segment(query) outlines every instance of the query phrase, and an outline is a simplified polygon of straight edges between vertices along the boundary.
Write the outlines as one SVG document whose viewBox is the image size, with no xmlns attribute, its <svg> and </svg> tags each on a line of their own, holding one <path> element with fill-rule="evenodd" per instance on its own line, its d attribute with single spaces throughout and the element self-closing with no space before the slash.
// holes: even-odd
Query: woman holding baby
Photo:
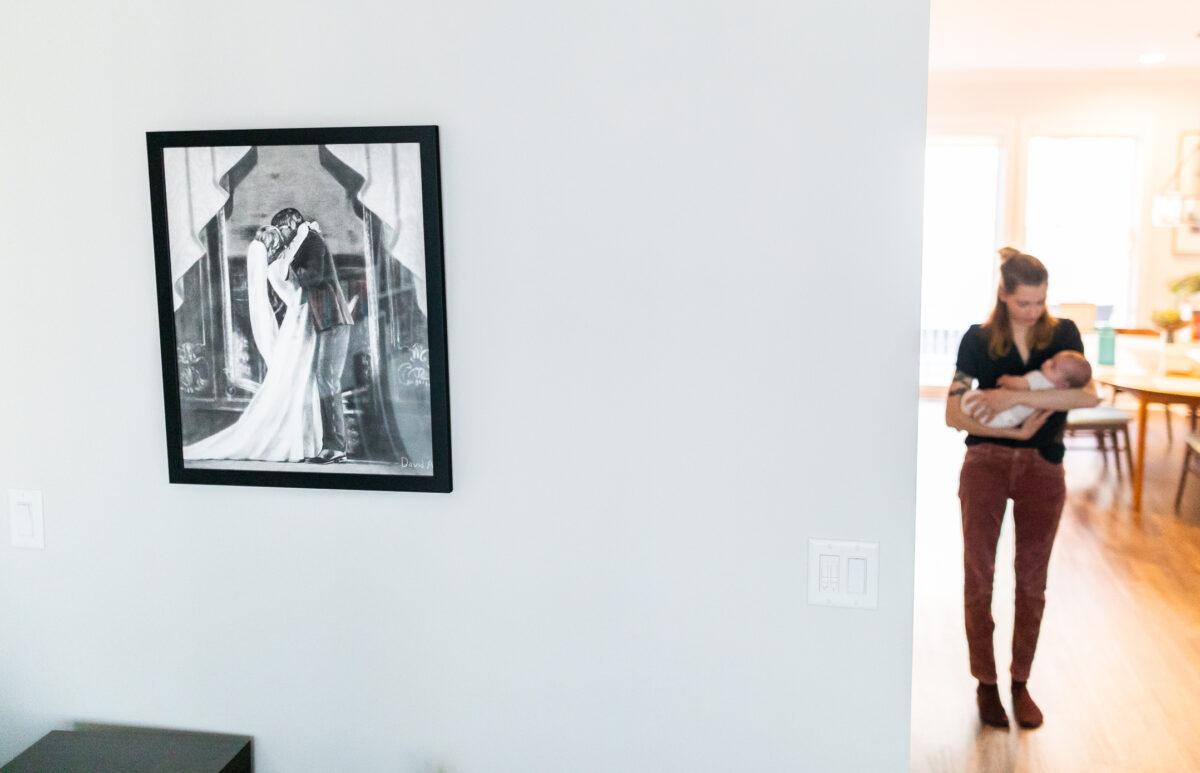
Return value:
<svg viewBox="0 0 1200 773">
<path fill-rule="evenodd" d="M 969 328 L 959 347 L 955 377 L 947 399 L 946 422 L 951 427 L 968 432 L 959 488 L 964 544 L 964 608 L 971 672 L 979 682 L 976 699 L 982 723 L 1007 728 L 1008 718 L 1000 698 L 992 640 L 994 627 L 991 608 L 996 549 L 1007 501 L 1012 499 L 1016 538 L 1016 597 L 1011 675 L 1013 712 L 1020 727 L 1039 727 L 1044 720 L 1026 685 L 1036 647 L 1044 605 L 1048 563 L 1066 495 L 1063 467 L 1066 410 L 1098 405 L 1078 329 L 1072 321 L 1051 317 L 1046 308 L 1048 274 L 1040 260 L 1011 248 L 1001 249 L 1001 279 L 995 305 L 986 323 Z"/>
</svg>

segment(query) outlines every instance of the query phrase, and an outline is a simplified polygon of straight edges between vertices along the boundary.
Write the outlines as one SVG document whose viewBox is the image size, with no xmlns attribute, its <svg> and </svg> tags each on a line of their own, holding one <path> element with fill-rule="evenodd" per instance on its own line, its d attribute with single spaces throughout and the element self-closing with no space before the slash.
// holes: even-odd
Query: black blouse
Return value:
<svg viewBox="0 0 1200 773">
<path fill-rule="evenodd" d="M 1083 352 L 1082 340 L 1076 324 L 1068 319 L 1059 319 L 1048 346 L 1043 349 L 1031 349 L 1028 362 L 1022 361 L 1015 345 L 1011 346 L 1009 353 L 998 359 L 993 359 L 988 351 L 988 337 L 981 325 L 973 325 L 966 331 L 960 344 L 957 359 L 957 370 L 976 379 L 980 389 L 994 388 L 1001 375 L 1022 375 L 1041 366 L 1047 359 L 1064 350 Z M 986 442 L 1012 447 L 1036 447 L 1045 459 L 1060 464 L 1065 453 L 1063 437 L 1067 414 L 1064 410 L 1053 414 L 1030 440 L 1020 440 L 968 435 L 965 442 L 968 446 Z"/>
</svg>

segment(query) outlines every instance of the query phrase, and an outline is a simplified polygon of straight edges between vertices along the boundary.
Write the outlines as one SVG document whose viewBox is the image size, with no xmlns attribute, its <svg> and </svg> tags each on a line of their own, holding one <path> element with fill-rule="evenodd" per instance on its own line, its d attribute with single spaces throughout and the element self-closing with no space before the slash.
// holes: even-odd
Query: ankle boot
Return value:
<svg viewBox="0 0 1200 773">
<path fill-rule="evenodd" d="M 977 688 L 977 705 L 981 722 L 988 726 L 1005 728 L 1009 727 L 1008 718 L 1000 699 L 997 685 L 980 683 Z"/>
<path fill-rule="evenodd" d="M 1024 682 L 1014 682 L 1012 686 L 1012 695 L 1014 714 L 1020 727 L 1029 729 L 1036 728 L 1042 725 L 1044 720 L 1043 715 L 1039 708 L 1030 695 Z"/>
</svg>

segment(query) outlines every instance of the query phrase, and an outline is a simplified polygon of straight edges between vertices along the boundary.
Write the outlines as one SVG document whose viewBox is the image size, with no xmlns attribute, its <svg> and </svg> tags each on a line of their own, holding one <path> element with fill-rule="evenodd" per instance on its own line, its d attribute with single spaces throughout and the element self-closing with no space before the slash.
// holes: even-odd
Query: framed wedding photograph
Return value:
<svg viewBox="0 0 1200 773">
<path fill-rule="evenodd" d="M 440 492 L 452 491 L 446 317 L 437 126 L 148 132 L 147 143 L 162 358 L 169 478 L 172 483 Z"/>
</svg>

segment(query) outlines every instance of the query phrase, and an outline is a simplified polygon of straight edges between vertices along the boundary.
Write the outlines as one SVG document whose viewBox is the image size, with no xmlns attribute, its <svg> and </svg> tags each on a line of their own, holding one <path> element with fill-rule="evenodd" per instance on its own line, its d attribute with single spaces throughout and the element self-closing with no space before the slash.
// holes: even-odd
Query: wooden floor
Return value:
<svg viewBox="0 0 1200 773">
<path fill-rule="evenodd" d="M 1173 515 L 1173 499 L 1182 462 L 1187 417 L 1174 417 L 1174 442 L 1168 444 L 1163 413 L 1151 413 L 1143 515 L 1130 512 L 1128 474 L 1119 481 L 1111 462 L 1106 469 L 1087 439 L 1071 440 L 1066 462 L 1069 495 L 1051 563 L 1046 611 L 1029 689 L 1046 714 L 1045 726 L 1034 731 L 985 729 L 978 723 L 963 631 L 961 541 L 956 482 L 964 448 L 959 434 L 943 426 L 943 402 L 921 400 L 920 419 L 911 771 L 1035 771 L 1051 773 L 1130 771 L 1164 773 L 1200 771 L 1200 476 L 1191 477 L 1180 517 Z M 995 600 L 997 665 L 1006 706 L 1013 609 L 1012 522 L 1007 518 L 998 555 Z"/>
</svg>

